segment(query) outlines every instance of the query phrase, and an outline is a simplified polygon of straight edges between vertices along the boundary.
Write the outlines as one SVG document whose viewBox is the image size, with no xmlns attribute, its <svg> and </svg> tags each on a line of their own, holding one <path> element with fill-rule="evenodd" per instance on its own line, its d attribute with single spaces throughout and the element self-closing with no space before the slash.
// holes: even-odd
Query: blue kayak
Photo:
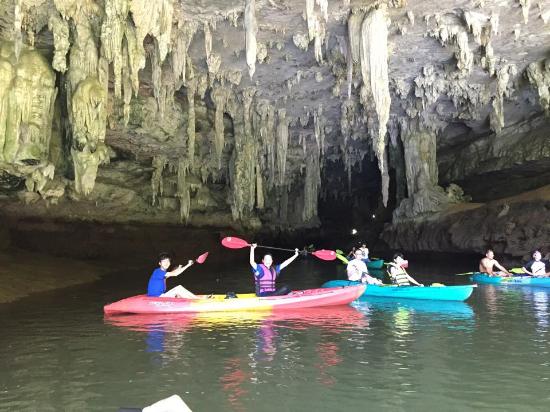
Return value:
<svg viewBox="0 0 550 412">
<path fill-rule="evenodd" d="M 441 286 L 431 286 L 421 287 L 417 286 L 373 285 L 367 285 L 366 289 L 362 296 L 363 297 L 371 296 L 398 299 L 418 299 L 431 300 L 454 301 L 463 301 L 469 298 L 473 291 L 473 288 L 477 285 Z M 323 288 L 343 286 L 347 286 L 352 284 L 359 283 L 345 280 L 331 280 L 322 285 Z"/>
<path fill-rule="evenodd" d="M 540 278 L 529 276 L 516 276 L 508 277 L 490 276 L 486 274 L 482 273 L 474 273 L 471 279 L 473 282 L 485 284 L 513 285 L 524 286 L 550 287 L 550 278 Z"/>
</svg>

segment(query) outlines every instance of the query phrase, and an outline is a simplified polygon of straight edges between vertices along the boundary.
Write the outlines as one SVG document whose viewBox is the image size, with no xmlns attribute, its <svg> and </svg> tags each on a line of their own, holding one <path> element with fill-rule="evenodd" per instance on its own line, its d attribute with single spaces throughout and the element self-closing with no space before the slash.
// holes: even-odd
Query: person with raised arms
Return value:
<svg viewBox="0 0 550 412">
<path fill-rule="evenodd" d="M 425 286 L 418 282 L 410 276 L 407 272 L 404 267 L 407 261 L 406 261 L 401 253 L 395 253 L 393 257 L 393 261 L 388 263 L 389 267 L 388 273 L 393 283 L 398 286 L 410 286 L 411 283 L 418 286 Z"/>
<path fill-rule="evenodd" d="M 535 250 L 532 255 L 533 259 L 529 261 L 526 265 L 522 267 L 523 271 L 528 274 L 535 277 L 546 277 L 550 276 L 550 271 L 547 266 L 549 265 L 542 260 L 542 255 L 540 250 Z"/>
<path fill-rule="evenodd" d="M 278 289 L 276 287 L 276 280 L 281 270 L 285 268 L 297 258 L 299 254 L 299 250 L 296 247 L 294 255 L 278 265 L 273 265 L 273 259 L 271 254 L 265 254 L 260 265 L 255 262 L 254 250 L 258 245 L 255 243 L 250 245 L 250 259 L 249 261 L 254 274 L 255 282 L 256 295 L 260 297 L 285 295 L 290 293 L 290 289 L 285 285 L 284 285 Z"/>
<path fill-rule="evenodd" d="M 378 285 L 383 284 L 380 280 L 370 276 L 368 272 L 368 268 L 363 260 L 363 253 L 360 249 L 356 249 L 354 253 L 355 254 L 354 259 L 348 262 L 347 269 L 348 280 L 353 281 L 360 281 L 363 283 Z"/>
<path fill-rule="evenodd" d="M 506 270 L 494 257 L 494 253 L 492 249 L 486 249 L 485 257 L 481 259 L 479 266 L 479 271 L 482 273 L 486 273 L 487 275 L 492 277 L 497 276 L 511 276 L 511 273 Z M 499 271 L 494 271 L 494 267 L 498 267 Z"/>
<path fill-rule="evenodd" d="M 362 260 L 366 263 L 370 262 L 369 255 L 369 250 L 365 243 L 362 243 L 360 249 L 363 255 Z"/>
<path fill-rule="evenodd" d="M 194 262 L 193 260 L 189 260 L 186 266 L 179 265 L 173 271 L 168 271 L 171 265 L 170 255 L 166 253 L 160 253 L 158 259 L 158 263 L 159 267 L 154 270 L 148 282 L 147 296 L 154 297 L 188 298 L 189 299 L 198 297 L 180 285 L 173 288 L 166 292 L 166 279 L 170 277 L 174 277 L 179 275 L 191 266 Z"/>
</svg>

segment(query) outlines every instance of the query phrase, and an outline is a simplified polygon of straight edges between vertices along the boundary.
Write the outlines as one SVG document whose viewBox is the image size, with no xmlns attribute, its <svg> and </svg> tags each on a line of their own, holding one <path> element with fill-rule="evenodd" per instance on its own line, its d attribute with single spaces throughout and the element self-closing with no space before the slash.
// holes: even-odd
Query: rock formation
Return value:
<svg viewBox="0 0 550 412">
<path fill-rule="evenodd" d="M 486 201 L 492 176 L 514 176 L 514 184 L 496 183 L 505 197 L 550 184 L 549 114 L 550 110 L 550 59 L 548 55 L 550 7 L 547 1 L 506 1 L 302 0 L 181 1 L 173 0 L 6 0 L 0 6 L 0 198 L 5 213 L 62 217 L 107 221 L 183 222 L 195 225 L 227 225 L 274 230 L 311 227 L 321 224 L 320 207 L 330 198 L 370 214 L 370 209 L 390 207 L 395 225 L 431 219 L 471 199 Z M 389 226 L 384 237 L 396 243 Z"/>
</svg>

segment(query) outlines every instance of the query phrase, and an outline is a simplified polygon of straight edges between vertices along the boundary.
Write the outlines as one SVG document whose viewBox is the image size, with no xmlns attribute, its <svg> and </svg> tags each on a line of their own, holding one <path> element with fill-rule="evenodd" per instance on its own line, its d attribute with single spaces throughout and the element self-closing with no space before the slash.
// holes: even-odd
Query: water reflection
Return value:
<svg viewBox="0 0 550 412">
<path fill-rule="evenodd" d="M 371 297 L 363 297 L 351 304 L 360 311 L 366 313 L 371 313 L 374 311 L 382 311 L 394 313 L 394 318 L 396 325 L 406 326 L 410 321 L 410 314 L 419 313 L 429 314 L 434 317 L 438 318 L 453 319 L 473 319 L 474 312 L 470 305 L 464 302 L 425 300 L 404 299 L 399 300 Z"/>
<path fill-rule="evenodd" d="M 214 354 L 217 349 L 230 348 L 231 356 L 222 360 L 222 371 L 219 375 L 219 383 L 230 409 L 238 411 L 246 410 L 243 404 L 247 398 L 256 394 L 249 385 L 261 385 L 272 380 L 271 375 L 277 371 L 282 370 L 295 372 L 301 370 L 295 366 L 303 361 L 303 356 L 310 359 L 311 365 L 317 370 L 316 381 L 325 386 L 334 386 L 337 382 L 335 368 L 343 362 L 344 358 L 341 335 L 343 331 L 356 331 L 368 328 L 369 322 L 364 313 L 349 306 L 265 312 L 240 312 L 185 315 L 134 315 L 105 317 L 104 322 L 112 326 L 143 335 L 147 352 L 156 356 L 151 359 L 155 364 L 159 361 L 157 357 L 162 354 L 162 360 L 185 361 L 188 348 L 181 350 L 184 337 L 188 334 L 187 340 L 192 341 L 197 339 L 197 334 L 216 335 L 210 349 Z M 296 335 L 302 336 L 305 332 L 310 336 L 306 346 L 295 346 Z M 241 348 L 236 350 L 232 343 L 237 343 Z M 251 339 L 242 339 L 248 335 Z M 235 357 L 235 352 L 241 353 Z"/>
<path fill-rule="evenodd" d="M 245 383 L 249 381 L 251 376 L 250 372 L 245 372 L 243 368 L 243 361 L 239 358 L 230 358 L 226 360 L 224 367 L 224 374 L 219 378 L 223 389 L 227 394 L 227 399 L 233 410 L 238 411 L 245 411 L 246 409 L 243 404 L 242 399 L 250 392 L 244 387 Z"/>
<path fill-rule="evenodd" d="M 549 302 L 550 298 L 549 293 L 550 292 L 548 288 L 540 288 L 531 287 L 527 288 L 522 288 L 522 290 L 524 297 L 527 302 L 532 302 L 532 304 L 534 315 L 537 325 L 537 332 L 542 333 L 546 332 L 548 330 L 549 322 Z"/>
</svg>

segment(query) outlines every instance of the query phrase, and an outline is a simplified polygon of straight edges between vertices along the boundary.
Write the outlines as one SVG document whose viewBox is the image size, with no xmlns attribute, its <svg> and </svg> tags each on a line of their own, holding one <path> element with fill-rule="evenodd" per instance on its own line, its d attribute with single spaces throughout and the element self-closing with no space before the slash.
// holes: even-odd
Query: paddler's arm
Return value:
<svg viewBox="0 0 550 412">
<path fill-rule="evenodd" d="M 407 276 L 410 282 L 418 286 L 424 286 L 424 285 L 418 282 L 414 279 L 407 273 Z"/>
<path fill-rule="evenodd" d="M 179 275 L 190 267 L 194 262 L 193 260 L 189 260 L 187 265 L 185 266 L 179 265 L 177 268 L 170 272 L 167 272 L 165 276 L 166 278 L 170 277 L 174 277 Z"/>
<path fill-rule="evenodd" d="M 252 268 L 255 270 L 257 269 L 257 265 L 255 261 L 254 250 L 257 246 L 257 244 L 255 243 L 250 245 L 250 253 L 249 262 Z"/>
<path fill-rule="evenodd" d="M 503 266 L 498 263 L 499 262 L 495 260 L 494 263 L 494 265 L 502 271 L 509 275 L 511 274 L 510 272 L 506 270 Z"/>
<path fill-rule="evenodd" d="M 297 258 L 299 254 L 299 251 L 296 247 L 295 252 L 295 254 L 280 264 L 280 271 L 291 263 Z"/>
</svg>

